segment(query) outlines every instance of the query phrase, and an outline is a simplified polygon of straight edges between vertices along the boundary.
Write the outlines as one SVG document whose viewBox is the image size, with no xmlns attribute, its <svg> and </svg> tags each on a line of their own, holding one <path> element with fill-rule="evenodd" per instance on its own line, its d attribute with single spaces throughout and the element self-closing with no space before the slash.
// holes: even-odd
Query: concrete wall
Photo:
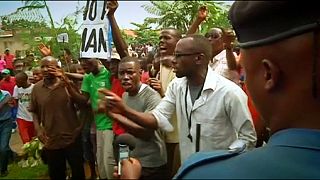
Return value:
<svg viewBox="0 0 320 180">
<path fill-rule="evenodd" d="M 0 54 L 2 55 L 4 52 L 6 48 L 8 48 L 10 49 L 10 53 L 15 54 L 18 56 L 20 55 L 23 56 L 25 55 L 25 49 L 26 51 L 29 47 L 28 45 L 23 43 L 19 36 L 19 30 L 18 32 L 14 32 L 10 33 L 13 35 L 10 37 L 4 37 L 6 36 L 10 36 L 9 32 L 8 34 L 7 32 L 5 36 L 0 36 Z"/>
</svg>

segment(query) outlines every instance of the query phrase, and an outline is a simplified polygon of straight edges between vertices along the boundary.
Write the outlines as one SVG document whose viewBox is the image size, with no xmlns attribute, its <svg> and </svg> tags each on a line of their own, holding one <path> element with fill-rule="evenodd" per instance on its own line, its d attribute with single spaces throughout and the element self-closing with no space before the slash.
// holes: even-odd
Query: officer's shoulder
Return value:
<svg viewBox="0 0 320 180">
<path fill-rule="evenodd" d="M 180 179 L 186 174 L 190 171 L 197 167 L 201 166 L 201 165 L 209 163 L 213 163 L 225 160 L 236 156 L 241 154 L 243 152 L 233 152 L 226 150 L 216 150 L 218 151 L 210 152 L 202 152 L 196 153 L 190 156 L 183 164 L 179 170 L 175 177 L 175 179 Z"/>
</svg>

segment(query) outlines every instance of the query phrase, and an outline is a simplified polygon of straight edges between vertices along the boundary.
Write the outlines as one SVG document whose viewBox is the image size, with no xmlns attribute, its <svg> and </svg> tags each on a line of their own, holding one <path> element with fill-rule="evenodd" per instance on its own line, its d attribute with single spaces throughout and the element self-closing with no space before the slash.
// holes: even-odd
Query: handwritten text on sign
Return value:
<svg viewBox="0 0 320 180">
<path fill-rule="evenodd" d="M 84 21 L 83 26 L 82 38 L 81 51 L 81 58 L 93 58 L 108 59 L 110 56 L 108 39 L 109 21 L 107 17 L 108 9 L 106 9 L 107 0 L 103 1 L 93 0 L 87 0 L 86 7 L 84 12 L 83 21 Z"/>
</svg>

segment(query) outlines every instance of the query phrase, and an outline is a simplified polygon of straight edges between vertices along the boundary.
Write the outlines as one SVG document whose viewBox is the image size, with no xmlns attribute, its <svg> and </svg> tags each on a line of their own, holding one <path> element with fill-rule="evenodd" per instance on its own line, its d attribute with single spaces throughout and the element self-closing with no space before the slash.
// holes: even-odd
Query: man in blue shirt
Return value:
<svg viewBox="0 0 320 180">
<path fill-rule="evenodd" d="M 8 169 L 7 169 L 9 157 L 11 150 L 9 146 L 9 143 L 11 136 L 12 123 L 11 118 L 12 114 L 11 113 L 11 108 L 8 103 L 10 101 L 11 97 L 10 93 L 8 91 L 0 90 L 0 176 L 3 177 L 8 175 Z"/>
</svg>

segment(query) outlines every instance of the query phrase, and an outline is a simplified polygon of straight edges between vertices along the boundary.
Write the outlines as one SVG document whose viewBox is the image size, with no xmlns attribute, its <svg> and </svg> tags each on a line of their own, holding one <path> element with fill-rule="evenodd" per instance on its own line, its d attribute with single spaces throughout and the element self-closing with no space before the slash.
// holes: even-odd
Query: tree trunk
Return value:
<svg viewBox="0 0 320 180">
<path fill-rule="evenodd" d="M 51 25 L 51 28 L 55 29 L 54 22 L 49 8 L 45 0 L 44 0 L 44 4 L 46 8 L 46 10 L 49 16 Z"/>
</svg>

